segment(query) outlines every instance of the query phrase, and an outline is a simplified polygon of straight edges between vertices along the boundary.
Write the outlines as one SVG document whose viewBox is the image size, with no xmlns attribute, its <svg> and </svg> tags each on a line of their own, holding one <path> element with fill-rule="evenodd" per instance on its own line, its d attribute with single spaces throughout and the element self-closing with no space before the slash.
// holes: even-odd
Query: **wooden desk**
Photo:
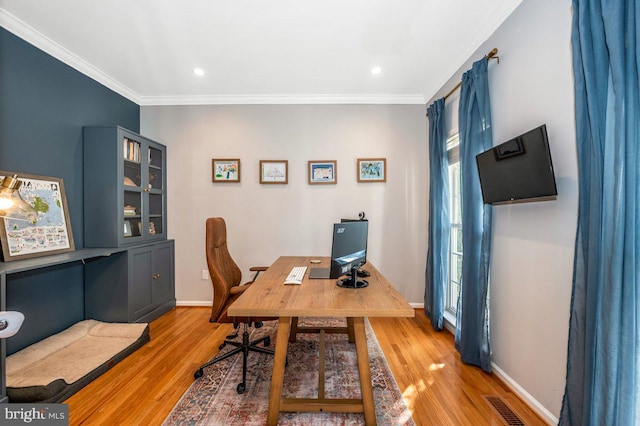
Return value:
<svg viewBox="0 0 640 426">
<path fill-rule="evenodd" d="M 329 266 L 329 259 L 325 257 L 280 257 L 240 298 L 229 307 L 228 316 L 272 316 L 279 317 L 273 370 L 270 392 L 267 425 L 276 425 L 280 411 L 298 411 L 363 412 L 366 425 L 375 425 L 376 421 L 364 322 L 364 317 L 414 317 L 414 310 L 406 301 L 370 262 L 364 268 L 372 274 L 367 279 L 369 286 L 361 289 L 349 289 L 338 287 L 335 283 L 336 279 L 318 280 L 308 280 L 310 268 Z M 292 325 L 292 318 L 303 317 L 328 317 L 346 317 L 355 341 L 362 399 L 349 400 L 341 399 L 325 399 L 321 390 L 317 399 L 299 398 L 281 398 L 288 345 Z M 294 266 L 308 266 L 302 285 L 284 285 L 284 280 Z M 311 264 L 310 259 L 322 259 L 322 264 Z M 323 334 L 321 334 L 321 359 L 323 356 Z M 322 374 L 324 361 L 322 358 L 319 367 Z"/>
</svg>

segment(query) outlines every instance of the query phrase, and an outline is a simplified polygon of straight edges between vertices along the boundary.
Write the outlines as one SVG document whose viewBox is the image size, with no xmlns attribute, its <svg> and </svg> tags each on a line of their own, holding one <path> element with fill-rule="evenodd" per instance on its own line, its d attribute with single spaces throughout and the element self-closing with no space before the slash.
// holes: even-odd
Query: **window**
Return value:
<svg viewBox="0 0 640 426">
<path fill-rule="evenodd" d="M 447 149 L 449 168 L 449 190 L 451 238 L 450 245 L 449 262 L 450 266 L 449 275 L 449 280 L 447 284 L 445 310 L 455 316 L 457 309 L 457 304 L 460 288 L 463 255 L 462 238 L 461 192 L 461 176 L 460 163 L 459 140 L 458 133 L 447 140 Z"/>
</svg>

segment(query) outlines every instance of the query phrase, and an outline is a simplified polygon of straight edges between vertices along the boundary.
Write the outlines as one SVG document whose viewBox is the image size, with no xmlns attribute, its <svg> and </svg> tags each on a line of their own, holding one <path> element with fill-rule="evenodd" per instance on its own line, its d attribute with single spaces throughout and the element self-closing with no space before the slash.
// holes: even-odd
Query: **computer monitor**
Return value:
<svg viewBox="0 0 640 426">
<path fill-rule="evenodd" d="M 360 219 L 348 219 L 342 218 L 340 223 L 349 222 L 363 221 L 367 221 L 369 220 L 365 218 L 365 213 L 360 211 L 359 215 Z M 370 276 L 370 274 L 367 270 L 363 269 L 358 269 L 358 275 L 361 277 L 366 277 Z M 366 264 L 366 252 L 365 254 L 365 258 L 362 264 Z M 348 272 L 347 275 L 348 275 L 352 272 Z"/>
<path fill-rule="evenodd" d="M 337 280 L 337 284 L 342 287 L 353 288 L 359 288 L 366 287 L 369 283 L 365 280 L 358 280 L 358 269 L 366 263 L 368 232 L 368 221 L 347 221 L 334 224 L 333 231 L 332 252 L 331 257 L 330 278 L 337 278 L 349 274 L 349 277 Z"/>
</svg>

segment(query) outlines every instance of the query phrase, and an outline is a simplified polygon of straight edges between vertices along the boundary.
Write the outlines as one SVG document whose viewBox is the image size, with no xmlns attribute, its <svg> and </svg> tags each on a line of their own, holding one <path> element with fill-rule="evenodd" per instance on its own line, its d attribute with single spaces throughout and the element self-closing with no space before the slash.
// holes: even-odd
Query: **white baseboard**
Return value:
<svg viewBox="0 0 640 426">
<path fill-rule="evenodd" d="M 491 363 L 493 371 L 498 378 L 504 383 L 528 405 L 533 410 L 546 422 L 551 425 L 555 425 L 558 424 L 558 419 L 541 404 L 530 394 L 493 362 Z M 450 332 L 455 335 L 455 317 L 446 311 L 445 316 L 444 327 Z M 409 304 L 415 309 L 420 308 L 424 308 L 424 304 L 416 303 Z"/>
<path fill-rule="evenodd" d="M 198 307 L 211 307 L 212 303 L 212 301 L 208 300 L 210 301 L 178 301 L 176 302 L 176 306 Z"/>
<path fill-rule="evenodd" d="M 533 410 L 546 422 L 550 425 L 557 425 L 559 420 L 514 380 L 495 364 L 492 361 L 491 365 L 494 374 L 501 380 L 529 406 Z"/>
</svg>

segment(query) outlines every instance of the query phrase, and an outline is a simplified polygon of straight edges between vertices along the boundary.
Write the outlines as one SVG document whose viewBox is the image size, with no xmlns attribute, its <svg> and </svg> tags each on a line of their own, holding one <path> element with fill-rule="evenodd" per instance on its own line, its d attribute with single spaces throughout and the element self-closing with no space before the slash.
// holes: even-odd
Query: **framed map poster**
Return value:
<svg viewBox="0 0 640 426">
<path fill-rule="evenodd" d="M 34 222 L 12 219 L 0 218 L 0 240 L 4 262 L 9 261 L 74 251 L 75 247 L 72 233 L 63 181 L 61 178 L 32 175 L 0 171 L 0 179 L 17 174 L 22 184 L 19 189 L 20 194 L 24 201 L 33 206 L 38 214 L 38 219 Z"/>
</svg>

